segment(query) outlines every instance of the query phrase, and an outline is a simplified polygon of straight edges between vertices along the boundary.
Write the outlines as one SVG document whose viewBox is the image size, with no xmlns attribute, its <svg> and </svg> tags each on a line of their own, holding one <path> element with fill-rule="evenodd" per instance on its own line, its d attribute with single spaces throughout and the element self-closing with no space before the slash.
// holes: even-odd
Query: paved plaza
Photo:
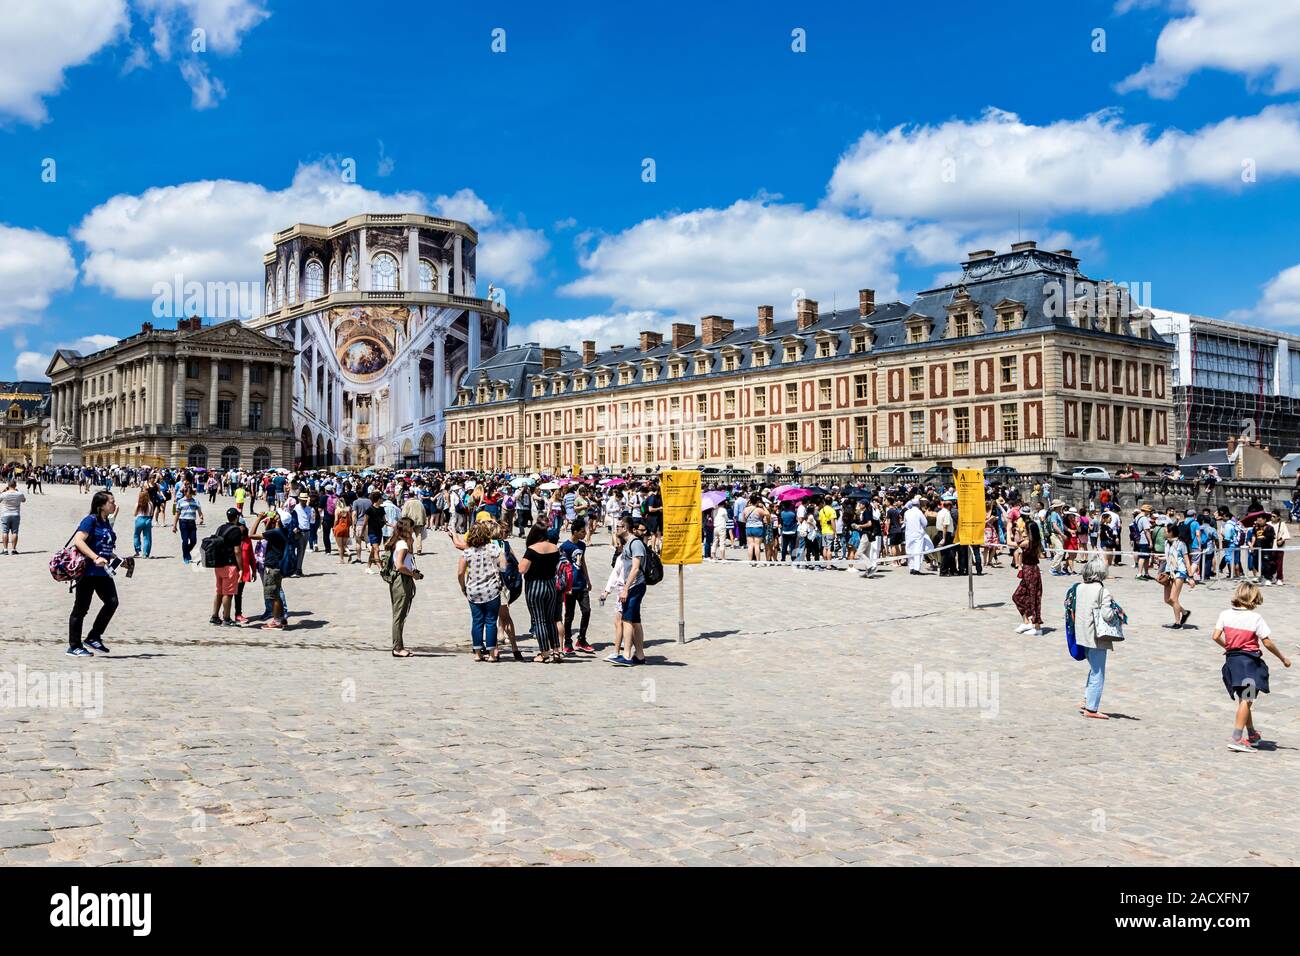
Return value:
<svg viewBox="0 0 1300 956">
<path fill-rule="evenodd" d="M 1014 633 L 1013 571 L 995 569 L 976 579 L 977 611 L 966 609 L 966 582 L 892 572 L 871 582 L 845 571 L 802 572 L 733 561 L 687 568 L 687 645 L 677 644 L 675 568 L 645 601 L 651 667 L 621 670 L 594 659 L 555 665 L 475 663 L 467 652 L 469 614 L 454 580 L 454 550 L 443 539 L 427 554 L 406 641 L 418 656 L 397 661 L 388 654 L 389 598 L 382 580 L 321 552 L 307 556 L 307 577 L 286 583 L 293 627 L 285 632 L 210 627 L 211 573 L 183 567 L 177 538 L 159 525 L 154 557 L 118 583 L 121 607 L 106 638 L 113 656 L 85 662 L 63 656 L 70 597 L 45 568 L 88 505 L 71 487 L 53 487 L 24 506 L 20 556 L 0 558 L 0 671 L 38 679 L 86 671 L 102 689 L 102 714 L 29 701 L 0 710 L 0 865 L 19 864 L 1124 864 L 1293 864 L 1300 860 L 1300 821 L 1289 812 L 1300 772 L 1300 674 L 1270 658 L 1274 689 L 1256 709 L 1266 743 L 1256 755 L 1227 751 L 1233 708 L 1222 687 L 1210 627 L 1229 596 L 1226 586 L 1200 587 L 1184 599 L 1198 629 L 1171 631 L 1155 585 L 1132 581 L 1129 569 L 1111 587 L 1130 614 L 1129 639 L 1111 657 L 1103 708 L 1117 719 L 1086 721 L 1076 711 L 1087 666 L 1068 659 L 1059 622 L 1065 579 L 1045 577 L 1048 635 L 1030 639 Z M 1268 588 L 1262 610 L 1287 654 L 1296 652 L 1296 588 Z M 593 601 L 592 643 L 609 643 L 613 610 Z M 119 551 L 128 553 L 132 491 L 120 496 Z M 608 535 L 589 552 L 592 569 L 609 566 Z"/>
</svg>

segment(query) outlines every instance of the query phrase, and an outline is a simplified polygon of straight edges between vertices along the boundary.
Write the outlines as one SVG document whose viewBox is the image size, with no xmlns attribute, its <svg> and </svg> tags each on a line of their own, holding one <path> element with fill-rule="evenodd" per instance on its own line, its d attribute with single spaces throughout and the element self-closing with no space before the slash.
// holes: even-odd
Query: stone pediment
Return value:
<svg viewBox="0 0 1300 956">
<path fill-rule="evenodd" d="M 183 349 L 210 350 L 221 350 L 292 351 L 291 346 L 261 332 L 247 327 L 239 320 L 231 320 L 224 323 L 181 334 L 177 344 Z"/>
</svg>

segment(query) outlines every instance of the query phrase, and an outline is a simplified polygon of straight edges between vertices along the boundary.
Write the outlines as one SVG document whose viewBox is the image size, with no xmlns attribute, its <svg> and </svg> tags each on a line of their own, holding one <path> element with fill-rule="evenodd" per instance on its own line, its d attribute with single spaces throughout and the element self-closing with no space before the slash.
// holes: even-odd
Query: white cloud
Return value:
<svg viewBox="0 0 1300 956">
<path fill-rule="evenodd" d="M 666 332 L 674 318 L 651 310 L 633 310 L 608 314 L 600 314 L 564 320 L 547 318 L 511 328 L 510 339 L 513 344 L 536 342 L 541 345 L 556 347 L 563 346 L 578 350 L 583 340 L 595 340 L 601 350 L 620 343 L 630 346 L 638 342 L 640 331 L 647 330 Z"/>
<path fill-rule="evenodd" d="M 479 229 L 489 226 L 495 221 L 496 215 L 481 198 L 476 195 L 474 191 L 468 188 L 463 188 L 450 195 L 440 195 L 433 200 L 433 207 L 437 215 L 447 218 L 465 222 Z"/>
<path fill-rule="evenodd" d="M 386 178 L 394 171 L 395 165 L 395 160 L 391 157 L 387 155 L 383 141 L 378 140 L 379 156 L 377 164 L 377 175 L 382 178 Z"/>
<path fill-rule="evenodd" d="M 88 213 L 72 234 L 88 251 L 83 266 L 88 281 L 122 299 L 149 299 L 155 282 L 172 282 L 178 273 L 187 281 L 261 281 L 263 254 L 272 248 L 273 233 L 297 222 L 329 224 L 362 212 L 440 212 L 486 205 L 468 189 L 431 202 L 420 192 L 381 193 L 344 180 L 336 166 L 326 161 L 299 166 L 289 187 L 276 191 L 255 183 L 227 180 L 207 180 L 149 189 L 138 195 L 116 195 Z M 478 272 L 485 279 L 524 285 L 535 275 L 536 260 L 546 253 L 545 240 L 531 230 L 509 228 L 486 230 L 480 237 Z"/>
<path fill-rule="evenodd" d="M 1290 0 L 1189 0 L 1184 5 L 1188 15 L 1169 21 L 1157 40 L 1155 59 L 1119 84 L 1119 91 L 1144 90 L 1154 97 L 1169 98 L 1177 94 L 1190 75 L 1206 68 L 1241 74 L 1251 79 L 1272 78 L 1269 87 L 1274 94 L 1300 91 L 1300 4 Z"/>
<path fill-rule="evenodd" d="M 1252 116 L 1229 118 L 1191 133 L 1170 129 L 1153 136 L 1146 125 L 1127 125 L 1111 110 L 1040 126 L 1023 122 L 1016 114 L 990 108 L 977 120 L 952 120 L 936 126 L 898 126 L 884 133 L 868 132 L 839 160 L 828 187 L 828 203 L 878 215 L 966 222 L 1005 221 L 1019 210 L 1032 217 L 1071 212 L 1116 212 L 1144 206 L 1178 189 L 1198 185 L 1240 189 L 1243 161 L 1256 162 L 1260 178 L 1300 174 L 1300 107 L 1279 104 Z"/>
<path fill-rule="evenodd" d="M 136 6 L 144 13 L 153 17 L 151 31 L 154 37 L 154 48 L 160 58 L 166 60 L 170 57 L 172 39 L 175 34 L 184 33 L 182 47 L 192 51 L 193 30 L 201 30 L 206 49 L 225 54 L 233 53 L 238 50 L 244 35 L 271 15 L 257 0 L 135 0 Z"/>
<path fill-rule="evenodd" d="M 63 84 L 65 70 L 88 61 L 99 50 L 112 43 L 128 28 L 129 20 L 125 0 L 6 0 L 3 11 L 3 27 L 0 31 L 0 117 L 9 116 L 37 126 L 49 118 L 43 99 L 58 92 Z"/>
<path fill-rule="evenodd" d="M 182 76 L 191 89 L 193 109 L 200 110 L 214 108 L 226 95 L 224 84 L 219 79 L 211 75 L 207 63 L 194 59 L 182 61 L 179 67 Z"/>
<path fill-rule="evenodd" d="M 1262 295 L 1254 308 L 1233 311 L 1226 317 L 1232 321 L 1257 322 L 1275 326 L 1291 326 L 1300 325 L 1300 263 L 1282 271 L 1264 285 Z"/>
<path fill-rule="evenodd" d="M 53 346 L 46 351 L 24 350 L 17 355 L 14 370 L 16 378 L 23 380 L 43 380 L 47 378 L 45 372 L 56 349 L 71 349 L 84 355 L 103 350 L 121 340 L 116 336 L 101 334 L 93 334 L 68 342 L 63 342 Z"/>
<path fill-rule="evenodd" d="M 41 231 L 18 228 L 0 224 L 0 327 L 36 321 L 54 294 L 72 287 L 78 272 L 67 239 L 50 235 Z"/>
<path fill-rule="evenodd" d="M 622 308 L 690 315 L 719 314 L 750 323 L 757 304 L 774 304 L 778 317 L 789 317 L 799 290 L 828 310 L 837 292 L 841 308 L 856 304 L 858 288 L 874 287 L 879 302 L 897 295 L 894 255 L 909 244 L 906 228 L 898 222 L 854 218 L 830 209 L 806 209 L 797 205 L 743 199 L 724 209 L 711 208 L 666 214 L 600 240 L 579 257 L 586 274 L 561 288 L 561 293 L 573 296 L 605 296 Z"/>
</svg>

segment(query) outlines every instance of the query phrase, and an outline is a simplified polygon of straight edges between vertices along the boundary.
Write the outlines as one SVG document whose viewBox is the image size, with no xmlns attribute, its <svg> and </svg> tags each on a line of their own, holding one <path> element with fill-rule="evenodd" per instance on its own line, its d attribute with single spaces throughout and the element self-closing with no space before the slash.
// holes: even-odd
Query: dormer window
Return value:
<svg viewBox="0 0 1300 956">
<path fill-rule="evenodd" d="M 926 342 L 928 338 L 928 330 L 920 324 L 907 327 L 907 342 L 910 344 L 917 344 Z"/>
<path fill-rule="evenodd" d="M 851 341 L 851 353 L 855 354 L 866 353 L 869 349 L 868 337 L 865 332 L 853 334 Z"/>
<path fill-rule="evenodd" d="M 507 397 L 507 388 L 504 386 L 498 386 L 496 390 L 495 397 L 497 401 L 504 401 Z"/>
<path fill-rule="evenodd" d="M 953 314 L 952 321 L 952 335 L 955 337 L 965 337 L 970 335 L 970 317 L 968 313 L 962 312 Z"/>
<path fill-rule="evenodd" d="M 766 348 L 755 348 L 752 353 L 752 363 L 754 367 L 765 367 L 769 365 L 770 359 L 769 350 Z"/>
<path fill-rule="evenodd" d="M 633 381 L 634 372 L 631 368 L 621 369 L 619 375 L 619 384 L 624 385 L 631 384 Z"/>
<path fill-rule="evenodd" d="M 818 358 L 829 358 L 833 356 L 834 352 L 834 344 L 832 340 L 828 339 L 822 339 L 817 344 L 817 351 L 816 353 Z"/>
<path fill-rule="evenodd" d="M 576 392 L 585 390 L 589 381 L 585 375 L 580 375 L 575 377 L 574 382 L 574 391 Z"/>
<path fill-rule="evenodd" d="M 783 362 L 788 363 L 797 361 L 799 357 L 799 346 L 794 343 L 790 343 L 783 346 Z"/>
<path fill-rule="evenodd" d="M 734 371 L 738 368 L 739 362 L 739 356 L 734 353 L 728 353 L 723 356 L 723 371 L 729 372 Z"/>
<path fill-rule="evenodd" d="M 610 381 L 609 373 L 605 372 L 597 373 L 596 380 L 597 388 L 603 388 L 608 386 Z"/>
<path fill-rule="evenodd" d="M 1005 300 L 995 305 L 996 317 L 995 331 L 1013 331 L 1023 328 L 1024 320 L 1024 307 L 1022 303 Z"/>
<path fill-rule="evenodd" d="M 545 382 L 533 382 L 532 393 L 534 397 L 542 397 L 545 393 Z"/>
<path fill-rule="evenodd" d="M 643 373 L 642 377 L 643 381 L 648 382 L 658 381 L 658 364 L 648 364 L 643 367 Z"/>
<path fill-rule="evenodd" d="M 700 357 L 696 359 L 695 366 L 695 374 L 699 375 L 708 374 L 710 370 L 710 359 L 707 357 Z"/>
<path fill-rule="evenodd" d="M 669 362 L 667 377 L 670 379 L 682 378 L 685 370 L 685 363 L 679 361 Z"/>
<path fill-rule="evenodd" d="M 553 386 L 553 394 L 559 395 L 560 394 L 564 394 L 566 383 L 562 377 L 554 381 Z"/>
</svg>

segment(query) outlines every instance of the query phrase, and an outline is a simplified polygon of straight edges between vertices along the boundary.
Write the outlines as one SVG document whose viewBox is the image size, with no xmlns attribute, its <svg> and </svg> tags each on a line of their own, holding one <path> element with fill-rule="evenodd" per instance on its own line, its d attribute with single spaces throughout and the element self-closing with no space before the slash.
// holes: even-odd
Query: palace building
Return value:
<svg viewBox="0 0 1300 956">
<path fill-rule="evenodd" d="M 67 348 L 56 351 L 46 371 L 50 379 L 52 454 L 57 464 L 63 450 L 71 463 L 170 466 L 267 468 L 292 465 L 295 448 L 292 414 L 295 355 L 291 346 L 233 320 L 207 327 L 197 317 L 179 320 L 177 329 L 159 329 L 147 322 L 137 333 L 86 357 Z"/>
<path fill-rule="evenodd" d="M 295 459 L 303 466 L 428 465 L 443 463 L 444 411 L 454 397 L 454 381 L 506 345 L 509 315 L 497 297 L 477 298 L 476 275 L 477 232 L 467 224 L 424 214 L 362 214 L 327 227 L 299 223 L 274 235 L 274 249 L 265 255 L 265 313 L 250 325 L 292 348 L 295 354 L 291 400 L 292 427 L 297 440 Z"/>
<path fill-rule="evenodd" d="M 675 323 L 667 334 L 646 330 L 634 346 L 600 349 L 585 341 L 580 352 L 528 344 L 506 349 L 469 368 L 446 415 L 448 468 L 550 472 L 701 467 L 814 472 L 866 472 L 901 463 L 913 468 L 1013 466 L 1023 472 L 1045 472 L 1086 464 L 1154 468 L 1172 462 L 1170 372 L 1173 347 L 1152 329 L 1150 311 L 1135 309 L 1121 286 L 1085 277 L 1070 250 L 1047 251 L 1022 241 L 1005 253 L 971 252 L 957 282 L 920 293 L 913 301 L 877 304 L 872 289 L 861 290 L 857 309 L 821 313 L 817 301 L 798 300 L 794 319 L 777 322 L 771 305 L 758 306 L 756 325 L 737 327 L 732 319 L 706 315 L 699 324 Z"/>
<path fill-rule="evenodd" d="M 30 381 L 0 382 L 0 464 L 44 464 L 48 455 L 48 432 L 51 396 L 49 383 Z"/>
</svg>

